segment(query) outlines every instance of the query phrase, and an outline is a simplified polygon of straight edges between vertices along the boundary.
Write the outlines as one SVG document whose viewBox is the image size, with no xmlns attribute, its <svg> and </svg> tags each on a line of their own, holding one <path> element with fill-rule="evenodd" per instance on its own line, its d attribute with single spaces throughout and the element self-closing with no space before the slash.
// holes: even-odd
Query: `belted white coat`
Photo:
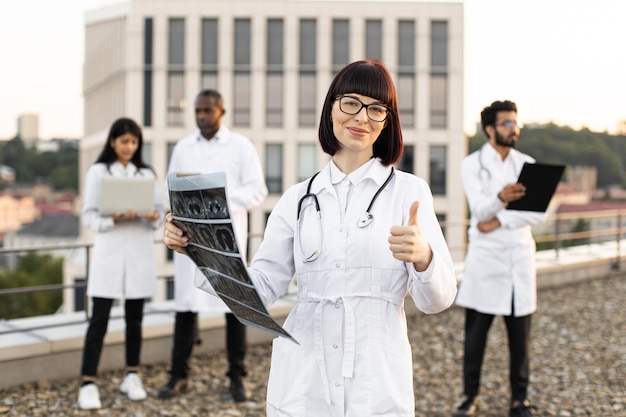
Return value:
<svg viewBox="0 0 626 417">
<path fill-rule="evenodd" d="M 468 236 L 469 240 L 464 269 L 456 304 L 487 314 L 524 316 L 533 313 L 537 307 L 536 286 L 536 263 L 535 259 L 536 245 L 532 235 L 531 225 L 545 220 L 545 213 L 514 210 L 507 210 L 504 204 L 496 196 L 506 184 L 515 183 L 525 162 L 534 163 L 533 158 L 512 148 L 507 156 L 503 161 L 500 155 L 488 142 L 481 149 L 467 156 L 463 161 L 461 167 L 462 179 L 471 214 Z M 477 228 L 478 222 L 489 220 L 495 216 L 499 219 L 502 226 L 489 233 L 481 233 Z M 511 311 L 513 298 L 516 311 Z"/>
<path fill-rule="evenodd" d="M 456 292 L 456 280 L 452 260 L 433 208 L 433 199 L 428 185 L 416 176 L 398 171 L 375 202 L 372 210 L 373 222 L 365 228 L 358 228 L 357 220 L 363 216 L 373 196 L 389 175 L 390 168 L 373 159 L 352 174 L 359 176 L 343 215 L 334 185 L 342 175 L 331 161 L 313 181 L 311 190 L 319 199 L 321 222 L 317 218 L 312 199 L 303 202 L 301 223 L 297 219 L 298 203 L 306 191 L 308 181 L 290 187 L 276 204 L 269 218 L 263 241 L 251 264 L 249 272 L 262 298 L 270 305 L 285 292 L 295 272 L 298 292 L 297 301 L 283 326 L 300 344 L 281 337 L 274 339 L 267 395 L 267 415 L 271 417 L 414 416 L 413 369 L 404 305 L 405 296 L 409 294 L 419 309 L 427 314 L 440 312 L 452 305 Z M 410 206 L 415 199 L 420 202 L 418 218 L 421 231 L 432 247 L 434 258 L 426 271 L 417 273 L 411 264 L 394 259 L 387 243 L 391 226 L 407 223 Z M 321 250 L 316 260 L 304 264 L 303 257 L 311 254 L 315 249 Z"/>
<path fill-rule="evenodd" d="M 95 233 L 94 238 L 92 255 L 90 259 L 87 294 L 92 297 L 115 299 L 125 298 L 130 299 L 150 298 L 156 294 L 157 278 L 155 259 L 155 239 L 154 230 L 161 226 L 164 220 L 164 210 L 160 185 L 155 180 L 154 199 L 154 207 L 160 214 L 159 220 L 152 222 L 142 219 L 115 224 L 112 217 L 99 214 L 100 181 L 103 176 L 137 176 L 149 178 L 155 178 L 153 171 L 146 168 L 139 169 L 130 162 L 125 168 L 120 162 L 114 162 L 108 171 L 104 163 L 93 164 L 88 170 L 85 179 L 84 204 L 80 219 L 83 225 Z"/>
</svg>

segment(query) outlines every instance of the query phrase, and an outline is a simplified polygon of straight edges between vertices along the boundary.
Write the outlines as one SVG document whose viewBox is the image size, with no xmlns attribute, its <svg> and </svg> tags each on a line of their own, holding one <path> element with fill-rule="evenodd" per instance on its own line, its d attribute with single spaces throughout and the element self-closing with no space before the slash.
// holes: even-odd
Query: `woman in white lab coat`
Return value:
<svg viewBox="0 0 626 417">
<path fill-rule="evenodd" d="M 452 260 L 434 212 L 432 194 L 427 184 L 416 176 L 396 170 L 391 166 L 400 159 L 403 147 L 395 88 L 388 72 L 380 60 L 350 63 L 336 75 L 327 94 L 321 116 L 319 138 L 322 148 L 333 157 L 319 174 L 308 180 L 290 187 L 275 206 L 268 220 L 264 240 L 252 261 L 249 273 L 261 297 L 270 305 L 285 292 L 295 272 L 298 290 L 297 302 L 283 326 L 300 344 L 284 338 L 274 339 L 267 397 L 267 415 L 276 417 L 347 416 L 353 417 L 374 416 L 414 417 L 413 373 L 411 347 L 408 339 L 404 300 L 407 293 L 424 313 L 440 313 L 453 303 L 456 293 L 456 282 Z M 186 237 L 167 219 L 164 242 L 178 252 L 186 243 Z"/>
<path fill-rule="evenodd" d="M 93 251 L 90 261 L 87 288 L 87 293 L 92 299 L 92 313 L 84 344 L 81 372 L 82 379 L 78 402 L 80 409 L 95 409 L 101 407 L 98 389 L 95 383 L 100 356 L 112 306 L 115 299 L 125 299 L 126 340 L 126 356 L 127 374 L 120 388 L 132 400 L 141 400 L 147 397 L 138 374 L 142 336 L 141 331 L 144 301 L 156 293 L 156 271 L 154 255 L 154 230 L 163 223 L 164 213 L 159 184 L 154 183 L 154 211 L 147 213 L 139 213 L 131 208 L 113 215 L 105 215 L 99 212 L 100 188 L 101 179 L 106 176 L 156 178 L 152 168 L 142 160 L 142 133 L 140 128 L 132 119 L 120 118 L 112 124 L 105 144 L 97 160 L 89 169 L 86 175 L 84 195 L 84 205 L 81 215 L 82 224 L 95 233 Z"/>
</svg>

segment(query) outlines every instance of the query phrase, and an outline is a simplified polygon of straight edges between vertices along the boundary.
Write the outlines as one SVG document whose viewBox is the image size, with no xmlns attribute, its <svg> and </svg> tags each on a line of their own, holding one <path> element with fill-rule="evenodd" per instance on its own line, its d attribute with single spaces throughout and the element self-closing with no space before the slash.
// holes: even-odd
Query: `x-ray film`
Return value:
<svg viewBox="0 0 626 417">
<path fill-rule="evenodd" d="M 179 176 L 175 173 L 170 173 L 167 178 L 169 193 L 174 224 L 182 230 L 189 239 L 185 252 L 202 272 L 213 290 L 225 303 L 236 317 L 243 323 L 299 343 L 277 323 L 268 312 L 247 272 L 246 266 L 239 249 L 227 202 L 225 172 L 217 173 Z"/>
</svg>

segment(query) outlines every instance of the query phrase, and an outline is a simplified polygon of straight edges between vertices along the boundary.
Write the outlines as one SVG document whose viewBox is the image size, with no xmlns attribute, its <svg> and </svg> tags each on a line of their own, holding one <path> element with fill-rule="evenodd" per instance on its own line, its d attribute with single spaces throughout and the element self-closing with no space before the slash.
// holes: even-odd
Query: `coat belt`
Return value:
<svg viewBox="0 0 626 417">
<path fill-rule="evenodd" d="M 309 293 L 307 297 L 302 297 L 299 293 L 298 302 L 317 302 L 314 314 L 314 343 L 316 360 L 320 371 L 326 400 L 329 405 L 332 404 L 330 394 L 330 385 L 326 370 L 324 350 L 322 324 L 324 306 L 331 304 L 337 307 L 343 304 L 344 312 L 344 320 L 342 373 L 340 374 L 345 378 L 352 378 L 354 373 L 356 346 L 356 327 L 354 310 L 348 300 L 357 297 L 365 297 L 383 300 L 398 305 L 402 305 L 404 298 L 392 295 L 384 296 L 376 296 L 372 294 L 343 296 L 334 298 L 326 298 L 315 296 Z"/>
</svg>

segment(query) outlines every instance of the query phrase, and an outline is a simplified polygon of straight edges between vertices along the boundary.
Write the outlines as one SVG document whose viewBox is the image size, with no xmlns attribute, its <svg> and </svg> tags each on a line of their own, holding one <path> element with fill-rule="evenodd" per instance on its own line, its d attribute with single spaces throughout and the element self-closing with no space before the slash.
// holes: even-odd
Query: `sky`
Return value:
<svg viewBox="0 0 626 417">
<path fill-rule="evenodd" d="M 518 119 L 525 124 L 551 122 L 577 129 L 585 127 L 595 131 L 615 132 L 621 121 L 626 120 L 626 23 L 626 0 L 464 0 L 464 121 L 464 129 L 467 134 L 474 134 L 481 109 L 496 99 L 510 99 L 518 104 Z M 60 138 L 81 138 L 83 131 L 82 67 L 84 60 L 84 12 L 120 0 L 20 0 L 0 2 L 0 138 L 9 139 L 15 136 L 19 114 L 38 113 L 41 139 Z"/>
</svg>

